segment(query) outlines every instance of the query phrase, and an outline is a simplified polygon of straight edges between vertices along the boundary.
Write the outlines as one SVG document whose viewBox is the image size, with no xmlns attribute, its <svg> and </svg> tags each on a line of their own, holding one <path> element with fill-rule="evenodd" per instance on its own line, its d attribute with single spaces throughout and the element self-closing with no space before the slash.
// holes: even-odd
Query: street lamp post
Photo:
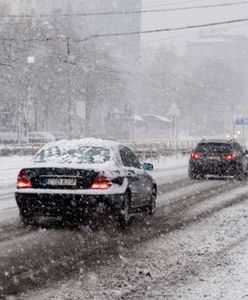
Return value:
<svg viewBox="0 0 248 300">
<path fill-rule="evenodd" d="M 27 137 L 28 125 L 28 115 L 30 112 L 29 113 L 30 105 L 29 107 L 30 97 L 30 85 L 28 81 L 27 91 L 27 95 L 24 107 L 24 114 L 25 128 L 25 132 L 24 130 L 25 137 Z M 29 65 L 33 65 L 35 62 L 35 57 L 33 56 L 28 56 L 27 59 L 27 64 Z"/>
<path fill-rule="evenodd" d="M 30 93 L 29 90 L 29 83 L 28 83 L 26 96 L 21 103 L 20 108 L 19 106 L 18 121 L 18 144 L 21 144 L 22 140 L 22 124 L 24 124 L 24 132 L 25 138 L 27 135 L 27 114 L 29 98 Z M 27 59 L 27 64 L 34 64 L 35 62 L 35 57 L 33 56 L 28 56 Z"/>
<path fill-rule="evenodd" d="M 167 116 L 171 119 L 172 123 L 171 134 L 172 142 L 174 145 L 177 139 L 178 132 L 177 123 L 178 119 L 181 115 L 181 114 L 176 104 L 177 103 L 172 103 L 167 114 Z"/>
</svg>

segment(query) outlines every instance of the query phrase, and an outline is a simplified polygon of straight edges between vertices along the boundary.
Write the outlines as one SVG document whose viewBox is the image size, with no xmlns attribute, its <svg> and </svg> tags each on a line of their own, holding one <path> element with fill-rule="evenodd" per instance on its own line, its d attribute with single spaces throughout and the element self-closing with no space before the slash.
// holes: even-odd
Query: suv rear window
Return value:
<svg viewBox="0 0 248 300">
<path fill-rule="evenodd" d="M 196 147 L 195 152 L 202 153 L 216 153 L 220 154 L 224 153 L 228 153 L 232 152 L 232 148 L 231 145 L 227 144 L 219 143 L 204 143 L 200 144 Z"/>
</svg>

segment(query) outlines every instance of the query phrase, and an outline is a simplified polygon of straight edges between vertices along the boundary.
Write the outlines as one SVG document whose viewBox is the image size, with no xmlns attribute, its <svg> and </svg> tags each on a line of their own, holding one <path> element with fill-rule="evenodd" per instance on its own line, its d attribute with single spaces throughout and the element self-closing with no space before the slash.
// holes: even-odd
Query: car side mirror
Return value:
<svg viewBox="0 0 248 300">
<path fill-rule="evenodd" d="M 149 163 L 143 163 L 143 169 L 146 171 L 152 171 L 153 169 L 153 164 Z"/>
</svg>

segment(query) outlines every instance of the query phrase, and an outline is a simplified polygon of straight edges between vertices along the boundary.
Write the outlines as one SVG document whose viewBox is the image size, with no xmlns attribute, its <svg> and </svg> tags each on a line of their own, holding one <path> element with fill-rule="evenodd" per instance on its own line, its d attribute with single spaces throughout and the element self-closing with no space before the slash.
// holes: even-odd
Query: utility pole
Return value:
<svg viewBox="0 0 248 300">
<path fill-rule="evenodd" d="M 27 118 L 28 113 L 30 96 L 30 86 L 28 82 L 26 93 L 26 94 L 20 104 L 18 112 L 18 144 L 21 144 L 22 140 L 23 130 L 24 132 L 24 136 L 27 137 L 28 129 L 28 116 Z M 27 63 L 28 65 L 36 63 L 35 62 L 35 57 L 33 56 L 28 56 L 27 59 Z M 24 131 L 23 128 L 23 124 L 24 126 Z M 26 69 L 25 67 L 24 72 Z M 29 69 L 26 70 L 29 71 Z"/>
<path fill-rule="evenodd" d="M 171 119 L 172 125 L 172 130 L 171 135 L 172 143 L 175 144 L 177 140 L 178 136 L 178 132 L 177 123 L 178 119 L 181 115 L 179 110 L 176 104 L 177 103 L 172 103 L 167 114 L 167 116 Z"/>
<path fill-rule="evenodd" d="M 91 112 L 92 108 L 90 103 L 89 100 L 89 90 L 90 86 L 88 82 L 86 87 L 86 91 L 85 95 L 86 93 L 85 106 L 85 136 L 88 137 L 89 137 L 90 133 L 91 133 L 90 124 L 90 120 Z"/>
<path fill-rule="evenodd" d="M 69 59 L 71 54 L 70 47 L 70 38 L 68 37 L 66 37 L 67 45 L 67 53 Z"/>
<path fill-rule="evenodd" d="M 73 118 L 73 109 L 72 96 L 70 91 L 71 85 L 70 70 L 68 67 L 68 86 L 69 104 L 69 114 L 68 118 L 69 128 L 69 139 L 73 139 L 72 138 L 73 123 L 72 125 Z M 70 62 L 71 53 L 70 44 L 70 38 L 68 37 L 66 38 L 67 46 L 67 50 L 68 62 Z"/>
</svg>

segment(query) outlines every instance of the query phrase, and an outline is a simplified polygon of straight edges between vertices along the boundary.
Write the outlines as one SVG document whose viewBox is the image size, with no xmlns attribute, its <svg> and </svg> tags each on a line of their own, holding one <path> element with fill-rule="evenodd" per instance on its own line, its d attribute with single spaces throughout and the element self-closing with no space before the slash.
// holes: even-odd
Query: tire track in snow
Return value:
<svg viewBox="0 0 248 300">
<path fill-rule="evenodd" d="M 110 294 L 108 299 L 117 299 L 121 298 L 126 299 L 162 299 L 179 299 L 186 292 L 188 295 L 187 299 L 196 299 L 194 293 L 194 289 L 189 289 L 188 281 L 194 280 L 197 288 L 199 280 L 204 272 L 209 276 L 209 269 L 219 268 L 219 266 L 228 264 L 230 259 L 228 253 L 243 243 L 247 243 L 248 237 L 248 231 L 240 229 L 247 224 L 247 198 L 243 197 L 238 197 L 236 203 L 229 205 L 226 203 L 220 216 L 218 209 L 211 214 L 206 216 L 211 218 L 210 220 L 202 218 L 197 225 L 200 230 L 195 229 L 185 228 L 177 232 L 171 232 L 166 236 L 161 237 L 158 241 L 149 242 L 149 246 L 145 245 L 145 249 L 149 251 L 142 251 L 142 255 L 138 254 L 142 262 L 143 268 L 139 265 L 141 270 L 145 267 L 153 276 L 138 276 L 135 284 L 125 286 L 125 291 L 119 293 L 117 297 Z M 130 260 L 126 259 L 131 268 L 137 264 L 133 259 L 136 252 L 140 252 L 140 250 L 133 249 L 131 254 L 129 253 Z M 144 265 L 145 258 L 150 255 L 154 256 L 148 263 Z M 154 265 L 153 260 L 155 255 L 161 263 Z M 220 234 L 224 229 L 229 231 L 227 235 Z M 132 279 L 132 274 L 128 271 L 127 277 Z M 175 253 L 175 255 L 168 257 L 168 253 Z M 178 293 L 178 286 L 184 287 Z M 198 294 L 202 299 L 204 294 Z M 108 290 L 105 295 L 108 297 Z M 230 229 L 229 221 L 232 225 Z M 155 268 L 161 268 L 160 271 Z M 114 286 L 118 285 L 117 281 Z M 235 212 L 233 216 L 232 210 Z M 162 242 L 163 246 L 160 249 Z"/>
<path fill-rule="evenodd" d="M 184 179 L 173 182 L 159 186 L 159 195 L 157 200 L 157 204 L 158 208 L 159 208 L 180 202 L 188 202 L 196 201 L 200 197 L 205 199 L 210 197 L 232 189 L 235 187 L 240 185 L 240 183 L 229 181 L 201 181 L 197 182 L 189 179 L 185 177 Z M 23 227 L 18 217 L 14 217 L 13 222 L 0 222 L 0 242 L 10 238 L 13 239 L 27 234 L 32 231 Z M 13 207 L 11 212 L 18 216 L 18 211 L 17 207 Z M 10 211 L 10 207 L 5 212 Z"/>
<path fill-rule="evenodd" d="M 179 198 L 177 201 L 180 201 L 182 195 L 184 196 L 187 194 L 197 193 L 201 190 L 212 188 L 220 183 L 216 182 L 210 182 L 206 181 L 198 182 L 191 180 L 187 178 L 184 178 L 179 180 L 173 181 L 159 186 L 159 193 L 158 202 L 159 204 L 164 197 L 165 200 L 164 194 L 171 192 L 171 193 L 167 195 L 166 200 L 166 204 L 170 200 L 177 198 Z M 9 221 L 4 222 L 3 220 L 0 224 L 0 242 L 6 239 L 13 238 L 29 233 L 25 229 L 20 222 L 19 218 L 14 217 L 14 222 L 10 223 Z M 18 209 L 15 205 L 15 207 L 9 207 L 4 211 L 0 215 L 4 215 L 8 213 L 13 214 L 18 217 Z M 172 193 L 173 189 L 178 190 L 174 193 Z M 1 202 L 1 197 L 0 200 Z"/>
<path fill-rule="evenodd" d="M 71 270 L 78 268 L 78 262 L 83 260 L 88 262 L 88 257 L 102 257 L 107 255 L 118 253 L 119 243 L 127 247 L 131 247 L 138 243 L 148 241 L 170 231 L 172 231 L 210 215 L 218 209 L 230 206 L 239 201 L 243 201 L 248 189 L 248 187 L 243 186 L 238 182 L 231 183 L 226 181 L 220 186 L 211 187 L 206 184 L 207 190 L 176 198 L 171 197 L 171 203 L 167 201 L 159 206 L 158 214 L 152 219 L 148 218 L 135 220 L 134 224 L 125 231 L 121 232 L 112 228 L 106 230 L 103 237 L 101 232 L 97 232 L 93 235 L 78 231 L 45 230 L 31 231 L 15 238 L 14 240 L 6 240 L 1 242 L 0 257 L 9 249 L 13 249 L 1 264 L 1 270 L 9 270 L 9 265 L 15 266 L 12 273 L 10 272 L 7 278 L 3 277 L 8 284 L 8 291 L 18 287 L 14 283 L 17 277 L 22 284 L 19 288 L 38 283 L 33 281 L 32 277 L 40 276 L 43 281 L 49 278 L 54 269 L 59 270 L 61 267 L 66 274 L 70 274 Z M 214 207 L 208 207 L 207 210 L 193 215 L 186 214 L 187 210 L 215 196 L 225 193 L 229 195 L 228 190 L 232 190 L 239 191 L 241 186 L 242 191 L 238 194 L 240 198 L 235 198 L 237 193 L 233 192 L 231 199 L 229 197 L 227 203 L 224 196 L 221 203 L 214 201 Z M 58 280 L 59 276 L 54 279 Z"/>
</svg>

